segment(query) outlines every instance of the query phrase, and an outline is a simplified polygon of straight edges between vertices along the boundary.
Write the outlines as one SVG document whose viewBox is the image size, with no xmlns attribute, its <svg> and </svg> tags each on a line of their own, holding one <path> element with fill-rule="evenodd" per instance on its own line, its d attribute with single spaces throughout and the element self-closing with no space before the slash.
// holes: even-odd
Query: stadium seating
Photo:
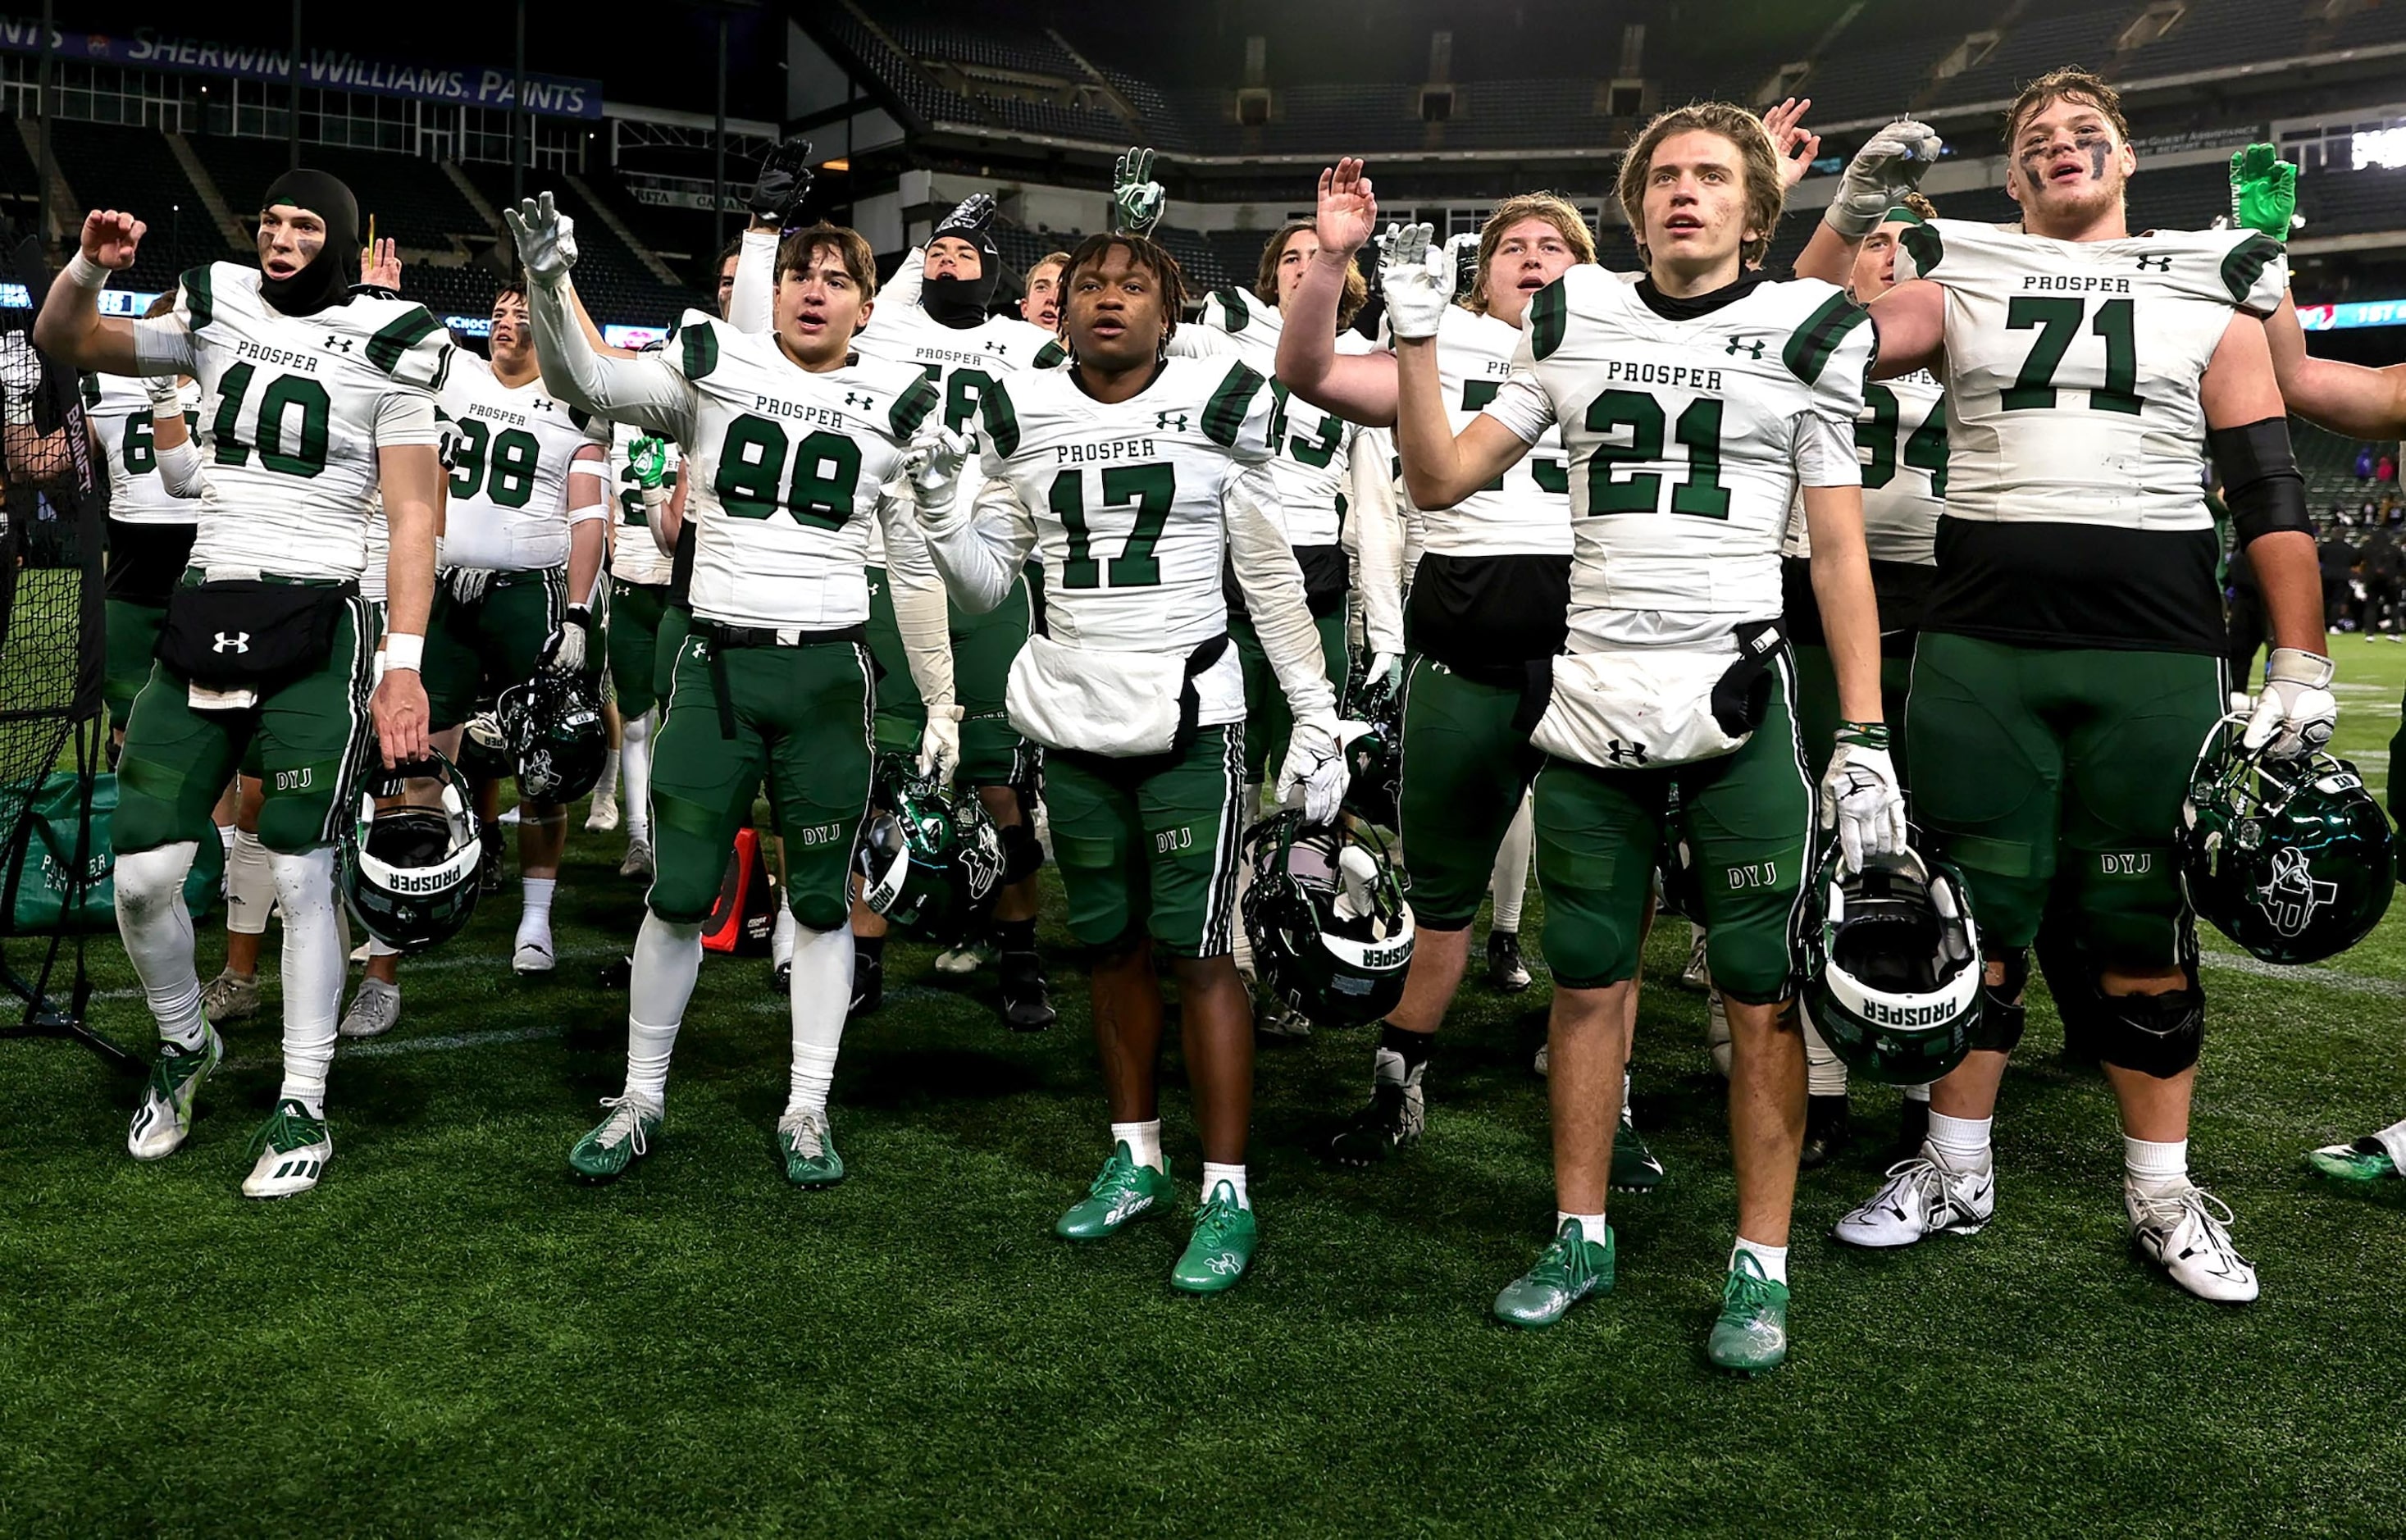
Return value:
<svg viewBox="0 0 2406 1540">
<path fill-rule="evenodd" d="M 580 256 L 576 277 L 589 308 L 597 315 L 629 324 L 663 325 L 672 322 L 685 308 L 704 302 L 697 293 L 661 283 L 618 237 L 564 182 L 549 184 L 562 210 L 576 219 Z M 472 162 L 461 166 L 481 193 L 498 207 L 510 200 L 511 171 L 505 166 Z M 492 291 L 488 283 L 483 290 L 488 304 Z"/>
<path fill-rule="evenodd" d="M 134 266 L 119 286 L 143 292 L 170 289 L 182 269 L 233 255 L 226 232 L 219 232 L 161 132 L 143 128 L 58 120 L 53 125 L 53 156 L 71 191 L 86 205 L 105 205 L 134 210 L 149 226 Z"/>
<path fill-rule="evenodd" d="M 2406 169 L 2345 170 L 2328 168 L 2300 177 L 2298 207 L 2308 222 L 2301 233 L 2306 236 L 2353 233 L 2406 227 Z"/>
<path fill-rule="evenodd" d="M 1932 70 L 1962 39 L 1965 24 L 1960 13 L 1919 0 L 1871 0 L 1820 53 L 1799 89 L 1813 100 L 1815 120 L 1835 122 L 1904 113 L 1928 84 Z"/>
</svg>

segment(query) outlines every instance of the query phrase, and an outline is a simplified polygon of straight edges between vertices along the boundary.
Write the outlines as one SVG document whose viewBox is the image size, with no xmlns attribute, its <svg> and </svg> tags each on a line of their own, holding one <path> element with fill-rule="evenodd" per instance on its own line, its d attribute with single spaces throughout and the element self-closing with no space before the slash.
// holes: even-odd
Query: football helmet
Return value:
<svg viewBox="0 0 2406 1540">
<path fill-rule="evenodd" d="M 2312 964 L 2346 950 L 2364 938 L 2385 915 L 2397 877 L 2393 836 L 2386 818 L 2350 763 L 2318 750 L 2286 761 L 2243 747 L 2245 720 L 2234 715 L 2210 732 L 2194 771 L 2178 836 L 2181 872 L 2190 904 L 2229 938 L 2261 961 L 2286 965 Z"/>
<path fill-rule="evenodd" d="M 1343 718 L 1367 725 L 1368 730 L 1352 738 L 1345 746 L 1349 779 L 1342 805 L 1343 811 L 1367 822 L 1390 829 L 1397 827 L 1402 735 L 1400 694 L 1384 680 L 1359 674 L 1349 685 Z"/>
<path fill-rule="evenodd" d="M 462 726 L 457 767 L 460 772 L 474 780 L 498 780 L 515 773 L 513 752 L 497 709 L 489 706 L 472 715 Z"/>
<path fill-rule="evenodd" d="M 563 805 L 587 795 L 598 782 L 609 750 L 602 702 L 592 680 L 581 672 L 559 673 L 543 670 L 531 680 L 502 691 L 495 709 L 523 798 Z"/>
<path fill-rule="evenodd" d="M 863 901 L 892 923 L 929 940 L 950 942 L 967 938 L 989 915 L 1003 888 L 1005 857 L 999 832 L 971 790 L 955 798 L 934 776 L 922 776 L 909 758 L 892 755 L 881 763 L 871 813 L 864 824 L 855 854 L 855 868 L 864 881 Z"/>
<path fill-rule="evenodd" d="M 422 952 L 449 939 L 466 925 L 478 900 L 478 868 L 482 851 L 467 780 L 441 753 L 431 750 L 426 760 L 371 772 L 362 783 L 357 821 L 338 850 L 338 884 L 347 911 L 375 939 L 404 953 Z M 432 778 L 437 785 L 435 804 L 391 802 L 406 794 L 409 782 Z"/>
<path fill-rule="evenodd" d="M 1400 1001 L 1415 940 L 1415 922 L 1383 843 L 1375 834 L 1340 825 L 1307 826 L 1299 810 L 1272 812 L 1246 833 L 1245 843 L 1253 876 L 1240 904 L 1257 973 L 1275 996 L 1320 1026 L 1366 1025 L 1386 1015 Z"/>
<path fill-rule="evenodd" d="M 1909 846 L 1897 854 L 1868 858 L 1861 870 L 1849 873 L 1834 842 L 1804 897 L 1799 952 L 1803 1006 L 1821 1036 L 1854 1073 L 1889 1084 L 1918 1084 L 1940 1079 L 1964 1060 L 1980 1013 L 1984 968 L 1977 931 L 1963 882 L 1954 869 Z"/>
</svg>

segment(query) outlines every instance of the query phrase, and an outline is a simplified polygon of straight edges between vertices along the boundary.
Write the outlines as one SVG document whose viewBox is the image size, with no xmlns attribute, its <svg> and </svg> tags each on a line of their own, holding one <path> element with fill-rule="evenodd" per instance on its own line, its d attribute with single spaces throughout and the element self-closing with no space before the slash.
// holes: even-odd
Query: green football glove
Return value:
<svg viewBox="0 0 2406 1540">
<path fill-rule="evenodd" d="M 664 484 L 668 469 L 668 445 L 664 438 L 645 435 L 631 440 L 628 451 L 628 465 L 638 486 L 647 489 L 660 487 Z"/>
<path fill-rule="evenodd" d="M 2260 233 L 2286 243 L 2295 219 L 2297 166 L 2280 158 L 2273 144 L 2252 144 L 2230 157 L 2231 216 L 2234 225 Z"/>
<path fill-rule="evenodd" d="M 1131 148 L 1119 158 L 1115 167 L 1112 195 L 1115 234 L 1149 235 L 1166 210 L 1166 191 L 1152 176 L 1156 152 L 1150 148 Z"/>
</svg>

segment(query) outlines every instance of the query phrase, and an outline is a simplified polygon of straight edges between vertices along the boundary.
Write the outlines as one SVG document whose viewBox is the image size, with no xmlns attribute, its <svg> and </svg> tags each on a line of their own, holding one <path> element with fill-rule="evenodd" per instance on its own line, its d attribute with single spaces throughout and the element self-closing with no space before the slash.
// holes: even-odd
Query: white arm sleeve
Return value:
<svg viewBox="0 0 2406 1540">
<path fill-rule="evenodd" d="M 589 443 L 581 447 L 572 462 L 566 487 L 567 521 L 572 528 L 577 523 L 609 519 L 613 511 L 604 482 L 607 467 L 606 451 L 598 445 Z"/>
<path fill-rule="evenodd" d="M 777 232 L 746 230 L 740 238 L 740 248 L 729 297 L 728 320 L 738 332 L 764 334 L 773 329 L 773 300 L 778 243 Z"/>
<path fill-rule="evenodd" d="M 932 707 L 955 704 L 955 690 L 945 583 L 937 571 L 912 508 L 912 495 L 907 479 L 885 487 L 879 507 L 889 592 L 911 673 L 922 700 Z"/>
<path fill-rule="evenodd" d="M 198 371 L 197 351 L 193 333 L 180 316 L 173 312 L 134 321 L 137 376 L 194 375 Z"/>
<path fill-rule="evenodd" d="M 205 483 L 203 460 L 196 441 L 190 435 L 174 448 L 155 448 L 155 459 L 162 486 L 172 496 L 181 499 L 198 498 Z"/>
<path fill-rule="evenodd" d="M 572 405 L 614 421 L 624 421 L 682 442 L 694 434 L 695 404 L 693 388 L 675 370 L 665 349 L 625 360 L 605 359 L 595 353 L 573 312 L 567 284 L 550 285 L 537 282 L 530 298 L 533 332 L 545 387 Z"/>
<path fill-rule="evenodd" d="M 879 302 L 895 306 L 919 307 L 921 300 L 925 269 L 925 247 L 913 247 L 891 278 L 881 287 L 876 297 Z"/>
<path fill-rule="evenodd" d="M 1404 528 L 1390 466 L 1392 453 L 1385 430 L 1363 429 L 1356 434 L 1348 459 L 1353 529 L 1358 530 L 1355 583 L 1363 602 L 1366 639 L 1371 651 L 1403 655 Z"/>
<path fill-rule="evenodd" d="M 1222 499 L 1231 567 L 1243 592 L 1250 619 L 1297 722 L 1317 722 L 1334 734 L 1336 697 L 1325 671 L 1319 632 L 1308 607 L 1302 575 L 1285 530 L 1276 487 L 1267 463 L 1238 465 L 1226 485 Z"/>
<path fill-rule="evenodd" d="M 1037 540 L 1032 517 L 1020 503 L 1008 482 L 994 477 L 982 487 L 969 516 L 951 518 L 940 528 L 921 527 L 929 554 L 954 600 L 969 613 L 990 613 L 1007 598 Z"/>
</svg>

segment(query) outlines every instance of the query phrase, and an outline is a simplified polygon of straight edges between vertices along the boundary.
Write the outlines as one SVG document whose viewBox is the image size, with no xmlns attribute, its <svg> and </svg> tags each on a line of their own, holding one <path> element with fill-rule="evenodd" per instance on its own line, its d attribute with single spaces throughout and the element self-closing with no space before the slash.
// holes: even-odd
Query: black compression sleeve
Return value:
<svg viewBox="0 0 2406 1540">
<path fill-rule="evenodd" d="M 2269 533 L 2289 530 L 2312 533 L 2313 526 L 2306 508 L 2303 481 L 2294 458 L 2285 417 L 2273 417 L 2235 428 L 2209 430 L 2208 443 L 2242 545 Z"/>
</svg>

